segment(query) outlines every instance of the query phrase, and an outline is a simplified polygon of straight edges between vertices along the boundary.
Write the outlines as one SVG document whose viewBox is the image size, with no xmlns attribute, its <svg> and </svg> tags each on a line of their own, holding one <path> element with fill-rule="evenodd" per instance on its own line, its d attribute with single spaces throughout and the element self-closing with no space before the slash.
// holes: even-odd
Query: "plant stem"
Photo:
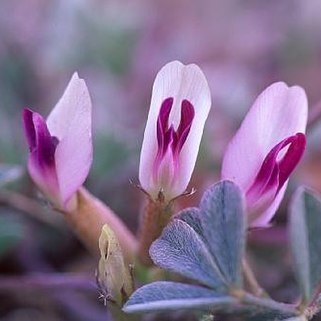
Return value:
<svg viewBox="0 0 321 321">
<path fill-rule="evenodd" d="M 141 221 L 139 237 L 139 257 L 141 261 L 144 265 L 149 266 L 153 264 L 153 263 L 149 255 L 149 249 L 153 241 L 157 239 L 161 234 L 164 228 L 168 223 L 172 215 L 173 211 L 173 202 L 165 203 L 162 198 L 155 200 L 148 198 L 148 202 L 144 210 Z"/>
<path fill-rule="evenodd" d="M 76 209 L 64 212 L 65 219 L 74 231 L 87 247 L 95 256 L 99 257 L 100 254 L 99 249 L 98 242 L 101 232 L 102 227 L 104 224 L 108 224 L 115 234 L 120 244 L 125 257 L 130 261 L 133 261 L 137 250 L 137 241 L 135 237 L 132 233 L 115 213 L 98 199 L 96 198 L 83 188 L 81 188 L 77 194 L 77 205 Z"/>
<path fill-rule="evenodd" d="M 15 209 L 28 214 L 33 218 L 42 223 L 55 227 L 61 226 L 61 222 L 56 218 L 52 215 L 47 215 L 46 211 L 53 211 L 48 208 L 47 209 L 36 201 L 28 197 L 17 192 L 1 189 L 0 196 L 0 203 L 8 206 Z M 52 213 L 47 213 L 50 214 Z"/>
<path fill-rule="evenodd" d="M 268 298 L 259 298 L 250 294 L 246 293 L 245 292 L 241 302 L 246 303 L 252 305 L 257 305 L 263 307 L 265 307 L 269 309 L 282 311 L 282 312 L 296 315 L 300 315 L 300 313 L 296 305 L 292 304 L 289 304 L 278 302 Z"/>
<path fill-rule="evenodd" d="M 60 291 L 63 289 L 72 289 L 76 290 L 93 291 L 98 291 L 96 284 L 95 279 L 87 275 L 67 274 L 60 274 L 40 273 L 40 274 L 12 277 L 0 277 L 0 292 L 4 292 L 13 291 L 13 292 L 27 290 L 54 290 L 56 289 Z"/>
<path fill-rule="evenodd" d="M 244 273 L 245 280 L 247 283 L 250 289 L 251 293 L 258 297 L 263 297 L 268 298 L 269 296 L 265 290 L 261 287 L 257 281 L 255 276 L 253 272 L 246 259 L 247 258 L 243 258 L 242 263 L 243 275 Z"/>
</svg>

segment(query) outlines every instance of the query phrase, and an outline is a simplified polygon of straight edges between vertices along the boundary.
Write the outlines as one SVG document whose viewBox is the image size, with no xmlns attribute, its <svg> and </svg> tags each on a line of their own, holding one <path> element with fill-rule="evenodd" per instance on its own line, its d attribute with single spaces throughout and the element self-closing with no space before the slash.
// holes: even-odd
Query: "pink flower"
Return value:
<svg viewBox="0 0 321 321">
<path fill-rule="evenodd" d="M 59 208 L 66 208 L 75 193 L 85 180 L 88 174 L 92 161 L 92 139 L 91 124 L 92 120 L 91 109 L 91 102 L 88 90 L 84 80 L 79 78 L 76 72 L 72 77 L 63 95 L 46 120 L 39 114 L 26 108 L 23 113 L 23 120 L 25 129 L 25 133 L 30 150 L 28 165 L 28 170 L 30 175 L 34 181 L 46 196 Z"/>
<path fill-rule="evenodd" d="M 238 184 L 245 193 L 249 215 L 249 224 L 253 227 L 266 226 L 275 214 L 284 195 L 289 177 L 302 157 L 306 144 L 305 133 L 307 121 L 307 98 L 304 90 L 297 86 L 289 87 L 284 83 L 280 82 L 271 85 L 259 96 L 243 121 L 238 131 L 229 144 L 224 156 L 222 168 L 222 178 L 231 180 Z"/>
<path fill-rule="evenodd" d="M 150 109 L 145 130 L 140 159 L 139 178 L 142 188 L 154 199 L 160 198 L 160 194 L 168 201 L 184 193 L 191 177 L 195 164 L 204 127 L 211 105 L 211 96 L 206 79 L 199 67 L 194 64 L 184 65 L 177 60 L 164 66 L 159 72 L 154 82 Z"/>
</svg>

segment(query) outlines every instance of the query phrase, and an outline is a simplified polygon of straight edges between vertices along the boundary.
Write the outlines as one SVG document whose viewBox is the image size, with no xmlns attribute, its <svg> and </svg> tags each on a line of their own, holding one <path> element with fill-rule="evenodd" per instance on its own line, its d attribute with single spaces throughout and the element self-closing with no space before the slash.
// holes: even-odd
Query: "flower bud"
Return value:
<svg viewBox="0 0 321 321">
<path fill-rule="evenodd" d="M 99 239 L 99 246 L 101 257 L 99 262 L 97 280 L 98 284 L 106 300 L 115 303 L 121 308 L 133 291 L 133 281 L 129 266 L 125 264 L 123 254 L 119 243 L 114 233 L 106 223 L 102 229 L 101 235 Z"/>
<path fill-rule="evenodd" d="M 307 98 L 304 90 L 297 86 L 289 87 L 284 83 L 280 82 L 271 85 L 258 97 L 243 121 L 240 128 L 229 144 L 225 153 L 222 166 L 222 179 L 232 180 L 240 186 L 246 197 L 250 226 L 255 227 L 266 226 L 270 221 L 278 208 L 286 189 L 289 177 L 301 159 L 306 145 L 305 133 L 307 121 Z"/>
<path fill-rule="evenodd" d="M 157 75 L 154 83 L 149 113 L 145 130 L 140 159 L 139 178 L 142 188 L 155 200 L 161 197 L 168 201 L 184 193 L 190 180 L 195 164 L 205 123 L 211 106 L 211 97 L 208 85 L 204 75 L 200 68 L 194 64 L 184 65 L 177 60 L 164 66 Z"/>
<path fill-rule="evenodd" d="M 46 120 L 39 114 L 28 109 L 23 110 L 23 118 L 25 133 L 30 151 L 28 162 L 28 170 L 31 177 L 41 190 L 57 208 L 64 209 L 68 206 L 71 206 L 73 196 L 86 179 L 92 162 L 92 134 L 91 124 L 92 120 L 91 109 L 91 102 L 88 90 L 84 80 L 79 78 L 76 72 L 72 77 L 63 95 Z"/>
</svg>

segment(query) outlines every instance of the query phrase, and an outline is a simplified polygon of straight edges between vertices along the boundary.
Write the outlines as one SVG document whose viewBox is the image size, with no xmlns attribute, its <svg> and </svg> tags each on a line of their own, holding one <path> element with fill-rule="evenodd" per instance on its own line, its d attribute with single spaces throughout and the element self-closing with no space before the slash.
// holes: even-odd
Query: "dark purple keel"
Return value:
<svg viewBox="0 0 321 321">
<path fill-rule="evenodd" d="M 23 114 L 23 120 L 25 131 L 26 136 L 30 151 L 30 156 L 34 164 L 38 166 L 40 170 L 53 169 L 55 168 L 55 151 L 58 143 L 58 139 L 50 134 L 45 121 L 41 115 L 28 109 L 24 109 Z"/>
<path fill-rule="evenodd" d="M 157 135 L 158 149 L 154 164 L 155 174 L 168 150 L 171 150 L 174 162 L 177 160 L 187 138 L 190 131 L 191 127 L 195 114 L 194 107 L 188 100 L 184 99 L 181 104 L 181 117 L 179 125 L 176 132 L 172 123 L 169 127 L 169 116 L 173 105 L 174 99 L 170 97 L 166 99 L 162 103 L 157 121 Z"/>
<path fill-rule="evenodd" d="M 272 148 L 264 160 L 260 169 L 253 183 L 247 192 L 247 198 L 254 200 L 258 200 L 272 190 L 275 190 L 274 198 L 283 186 L 299 162 L 303 155 L 306 144 L 306 139 L 304 133 L 297 133 L 297 134 L 289 137 L 283 140 Z M 278 160 L 279 153 L 286 147 L 289 147 L 282 158 Z"/>
</svg>

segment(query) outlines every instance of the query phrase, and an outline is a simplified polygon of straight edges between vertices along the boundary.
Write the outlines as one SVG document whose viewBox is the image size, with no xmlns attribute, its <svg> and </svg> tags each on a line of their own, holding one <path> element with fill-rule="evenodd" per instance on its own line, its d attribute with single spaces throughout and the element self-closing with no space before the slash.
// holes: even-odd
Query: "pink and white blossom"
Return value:
<svg viewBox="0 0 321 321">
<path fill-rule="evenodd" d="M 194 64 L 184 65 L 177 61 L 166 64 L 159 72 L 154 82 L 150 108 L 144 135 L 140 159 L 139 178 L 141 186 L 153 199 L 157 199 L 161 192 L 163 197 L 168 201 L 184 193 L 190 180 L 195 164 L 204 127 L 211 105 L 211 97 L 208 85 L 204 75 L 200 68 Z"/>
<path fill-rule="evenodd" d="M 39 114 L 29 109 L 25 109 L 23 113 L 23 120 L 25 129 L 25 133 L 30 151 L 28 162 L 28 170 L 30 175 L 34 181 L 46 196 L 59 208 L 65 208 L 71 200 L 73 196 L 86 179 L 92 162 L 92 109 L 91 102 L 88 90 L 84 80 L 79 78 L 76 72 L 72 77 L 64 93 L 46 120 Z"/>
<path fill-rule="evenodd" d="M 288 87 L 285 83 L 279 82 L 273 84 L 261 93 L 249 111 L 236 134 L 229 144 L 225 153 L 222 166 L 222 179 L 230 179 L 239 185 L 245 193 L 249 215 L 249 224 L 254 227 L 265 226 L 269 223 L 278 208 L 283 197 L 288 183 L 288 179 L 302 157 L 306 143 L 305 135 L 308 106 L 305 91 L 299 86 Z"/>
</svg>

